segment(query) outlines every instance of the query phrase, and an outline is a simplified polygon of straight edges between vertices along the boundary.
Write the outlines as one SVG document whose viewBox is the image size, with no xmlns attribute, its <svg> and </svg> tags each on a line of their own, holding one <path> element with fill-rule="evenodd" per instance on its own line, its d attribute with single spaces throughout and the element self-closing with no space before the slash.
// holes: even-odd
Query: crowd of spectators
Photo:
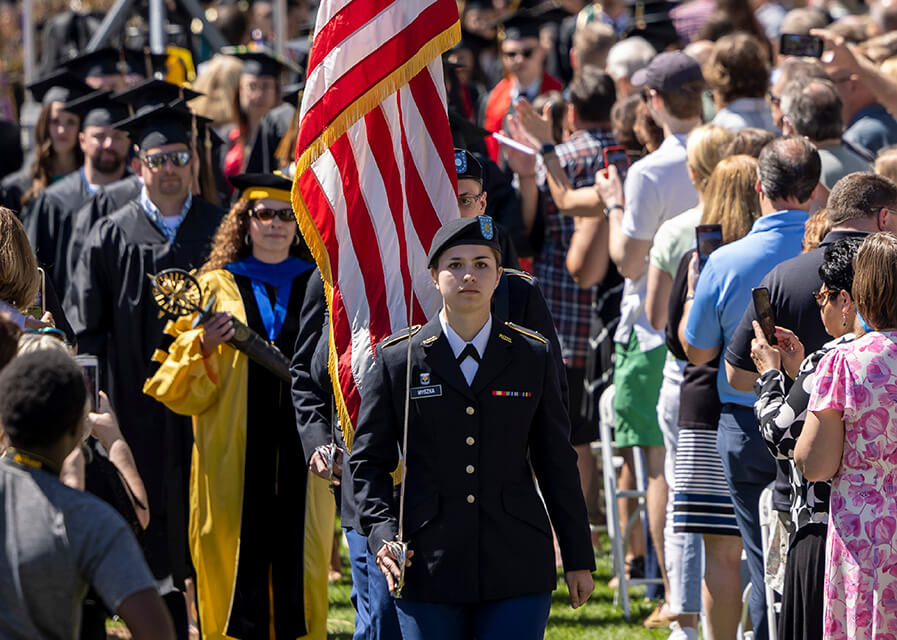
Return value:
<svg viewBox="0 0 897 640">
<path fill-rule="evenodd" d="M 624 575 L 659 578 L 646 592 L 657 605 L 645 625 L 670 628 L 673 640 L 696 640 L 702 613 L 705 638 L 733 639 L 742 620 L 742 553 L 752 587 L 748 607 L 754 638 L 872 638 L 895 632 L 897 533 L 893 451 L 897 443 L 897 183 L 897 8 L 888 1 L 825 0 L 802 7 L 779 1 L 702 0 L 646 3 L 514 0 L 459 0 L 461 39 L 443 58 L 462 217 L 488 215 L 495 219 L 506 267 L 530 271 L 553 321 L 559 353 L 581 489 L 597 522 L 599 470 L 591 449 L 598 436 L 598 398 L 612 393 L 614 444 L 623 462 L 615 480 L 622 491 L 637 487 L 636 447 L 645 458 L 646 526 L 625 539 Z M 270 295 L 287 281 L 248 263 L 268 251 L 262 229 L 285 229 L 274 252 L 311 299 L 318 293 L 296 261 L 308 255 L 293 223 L 281 217 L 290 180 L 263 185 L 278 197 L 239 198 L 260 185 L 244 177 L 291 169 L 304 65 L 315 2 L 289 2 L 287 59 L 237 48 L 227 55 L 207 49 L 181 9 L 170 10 L 172 44 L 191 53 L 190 83 L 141 84 L 157 61 L 112 48 L 112 67 L 79 59 L 107 4 L 59 6 L 41 15 L 40 80 L 28 88 L 38 106 L 34 123 L 18 122 L 22 102 L 15 56 L 1 56 L 0 109 L 13 133 L 10 155 L 20 151 L 17 125 L 33 125 L 30 148 L 0 179 L 0 365 L 0 415 L 7 454 L 0 462 L 0 490 L 9 529 L 30 543 L 0 555 L 4 584 L 28 584 L 28 589 L 0 591 L 0 629 L 18 629 L 10 637 L 100 636 L 107 613 L 119 613 L 136 637 L 184 637 L 195 620 L 186 518 L 192 436 L 184 416 L 219 410 L 236 421 L 215 426 L 245 436 L 246 407 L 231 416 L 231 398 L 179 396 L 147 368 L 153 359 L 167 371 L 192 370 L 193 384 L 213 388 L 219 374 L 198 368 L 227 340 L 230 319 L 220 316 L 201 334 L 182 328 L 180 343 L 158 348 L 177 333 L 158 319 L 145 276 L 166 267 L 202 268 L 202 286 L 241 301 L 237 284 L 263 273 Z M 202 8 L 231 45 L 270 43 L 275 34 L 270 1 L 210 4 Z M 760 500 L 768 490 L 788 542 L 778 621 L 768 619 Z M 306 540 L 306 576 L 316 573 L 332 535 L 332 501 L 325 488 L 303 522 L 289 522 Z M 100 356 L 109 393 L 89 412 L 68 343 Z M 369 593 L 360 598 L 358 628 L 396 633 L 374 572 Z M 198 602 L 211 630 L 225 634 L 231 613 L 251 600 L 268 616 L 267 589 L 241 599 Z M 268 374 L 274 395 L 262 402 L 285 427 L 281 447 L 297 448 L 288 389 Z M 305 627 L 311 635 L 325 633 L 326 600 L 305 581 Z M 243 535 L 238 507 L 226 544 L 205 529 L 201 552 L 237 555 Z M 292 356 L 305 298 L 298 292 L 290 303 L 281 351 Z M 795 34 L 820 45 L 820 56 L 793 56 L 780 51 L 780 35 Z M 316 447 L 302 456 L 311 473 L 329 477 L 333 467 Z M 240 493 L 244 486 L 204 459 L 201 473 Z M 375 562 L 346 520 L 353 562 Z M 325 545 L 308 542 L 313 510 L 324 514 Z M 698 227 L 719 233 L 711 252 L 695 241 Z M 623 526 L 638 505 L 620 499 Z M 195 440 L 215 452 L 223 436 Z M 311 357 L 317 341 L 306 336 L 301 355 Z M 39 511 L 24 509 L 25 498 L 46 505 Z M 14 561 L 16 554 L 34 554 L 33 565 Z M 304 495 L 306 479 L 285 478 Z M 140 118 L 148 107 L 164 127 Z M 237 563 L 221 573 L 234 584 Z M 66 571 L 36 575 L 55 563 Z M 235 364 L 222 356 L 213 368 Z"/>
</svg>

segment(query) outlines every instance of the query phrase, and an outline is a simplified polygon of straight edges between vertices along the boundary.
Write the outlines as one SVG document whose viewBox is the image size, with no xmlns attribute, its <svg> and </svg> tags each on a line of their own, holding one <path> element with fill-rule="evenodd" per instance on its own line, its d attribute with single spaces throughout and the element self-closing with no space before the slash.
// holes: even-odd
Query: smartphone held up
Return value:
<svg viewBox="0 0 897 640">
<path fill-rule="evenodd" d="M 91 403 L 90 410 L 96 412 L 99 406 L 99 393 L 100 389 L 98 371 L 98 360 L 96 356 L 90 355 L 77 355 L 75 358 L 76 362 L 81 366 L 90 403 Z"/>
</svg>

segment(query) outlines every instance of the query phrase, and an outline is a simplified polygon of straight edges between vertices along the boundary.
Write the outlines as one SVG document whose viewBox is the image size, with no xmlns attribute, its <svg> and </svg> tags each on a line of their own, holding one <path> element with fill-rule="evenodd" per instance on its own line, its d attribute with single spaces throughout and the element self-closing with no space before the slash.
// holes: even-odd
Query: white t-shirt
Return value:
<svg viewBox="0 0 897 640">
<path fill-rule="evenodd" d="M 652 240 L 663 222 L 698 204 L 698 194 L 690 180 L 687 169 L 686 134 L 677 134 L 666 138 L 659 148 L 631 166 L 624 184 L 625 206 L 621 230 L 627 237 L 644 240 Z M 647 261 L 644 270 L 637 280 L 626 279 L 621 306 L 621 319 L 614 338 L 617 343 L 628 344 L 633 329 L 638 339 L 640 351 L 649 351 L 664 344 L 664 332 L 655 330 L 649 323 L 644 310 L 646 294 Z"/>
</svg>

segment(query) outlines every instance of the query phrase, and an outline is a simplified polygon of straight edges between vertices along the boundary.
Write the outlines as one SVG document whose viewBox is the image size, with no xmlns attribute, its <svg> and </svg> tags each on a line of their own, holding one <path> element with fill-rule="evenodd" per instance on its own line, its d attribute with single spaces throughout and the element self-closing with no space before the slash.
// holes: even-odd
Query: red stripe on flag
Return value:
<svg viewBox="0 0 897 640">
<path fill-rule="evenodd" d="M 336 285 L 337 276 L 339 269 L 339 243 L 336 234 L 334 218 L 330 204 L 313 171 L 309 170 L 298 178 L 299 186 L 302 197 L 311 218 L 323 242 L 329 258 L 331 274 Z"/>
<path fill-rule="evenodd" d="M 431 203 L 426 186 L 421 179 L 416 167 L 407 139 L 402 116 L 401 98 L 398 102 L 402 149 L 404 161 L 405 179 L 405 194 L 409 211 L 413 212 L 416 233 L 420 239 L 425 252 L 429 252 L 429 246 L 434 235 L 441 225 L 439 218 Z M 421 73 L 429 73 L 425 68 Z"/>
<path fill-rule="evenodd" d="M 349 414 L 353 420 L 357 417 L 361 399 L 357 388 L 352 367 L 352 349 L 351 338 L 352 334 L 351 327 L 339 289 L 335 287 L 333 291 L 333 308 L 331 314 L 331 321 L 333 329 L 335 350 L 337 354 L 337 373 L 345 404 Z"/>
<path fill-rule="evenodd" d="M 377 342 L 393 333 L 389 318 L 384 277 L 384 273 L 376 231 L 373 226 L 371 216 L 360 189 L 360 179 L 354 155 L 348 136 L 343 135 L 330 148 L 337 165 L 343 185 L 343 194 L 347 209 L 351 213 L 348 218 L 349 232 L 356 257 L 361 270 L 369 313 L 369 330 L 371 337 L 371 355 Z"/>
<path fill-rule="evenodd" d="M 406 238 L 401 179 L 396 161 L 389 124 L 381 106 L 366 115 L 365 122 L 369 144 L 383 180 L 392 218 L 395 225 L 399 250 L 399 264 L 403 285 L 403 299 L 407 304 L 411 287 Z"/>
<path fill-rule="evenodd" d="M 427 131 L 440 155 L 440 159 L 456 193 L 457 193 L 457 185 L 456 172 L 454 164 L 453 145 L 449 123 L 447 118 L 434 118 L 426 122 Z M 434 81 L 428 70 L 424 70 L 412 79 L 409 86 L 418 109 L 421 114 L 432 114 L 445 112 L 445 107 L 441 99 Z"/>
<path fill-rule="evenodd" d="M 456 2 L 437 2 L 426 9 L 407 27 L 385 42 L 374 55 L 369 56 L 356 65 L 328 87 L 322 98 L 303 115 L 297 143 L 297 152 L 310 146 L 343 111 L 377 83 L 409 60 L 428 42 L 458 22 Z"/>
<path fill-rule="evenodd" d="M 364 0 L 349 3 L 333 16 L 314 36 L 314 44 L 309 57 L 307 73 L 310 74 L 329 53 L 335 47 L 339 45 L 347 38 L 374 19 L 382 11 L 393 4 L 396 0 Z"/>
</svg>

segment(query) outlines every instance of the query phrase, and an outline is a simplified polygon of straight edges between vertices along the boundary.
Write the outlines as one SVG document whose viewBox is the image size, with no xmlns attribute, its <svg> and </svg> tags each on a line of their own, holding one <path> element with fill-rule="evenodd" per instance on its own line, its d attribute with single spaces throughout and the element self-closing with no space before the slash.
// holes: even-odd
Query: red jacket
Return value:
<svg viewBox="0 0 897 640">
<path fill-rule="evenodd" d="M 504 118 L 510 106 L 513 81 L 507 76 L 497 84 L 490 94 L 487 102 L 484 119 L 484 128 L 492 132 L 501 132 Z M 550 91 L 560 91 L 562 87 L 561 83 L 546 72 L 543 76 L 539 94 Z M 486 144 L 489 155 L 493 161 L 498 161 L 499 144 L 492 136 L 486 138 Z"/>
</svg>

